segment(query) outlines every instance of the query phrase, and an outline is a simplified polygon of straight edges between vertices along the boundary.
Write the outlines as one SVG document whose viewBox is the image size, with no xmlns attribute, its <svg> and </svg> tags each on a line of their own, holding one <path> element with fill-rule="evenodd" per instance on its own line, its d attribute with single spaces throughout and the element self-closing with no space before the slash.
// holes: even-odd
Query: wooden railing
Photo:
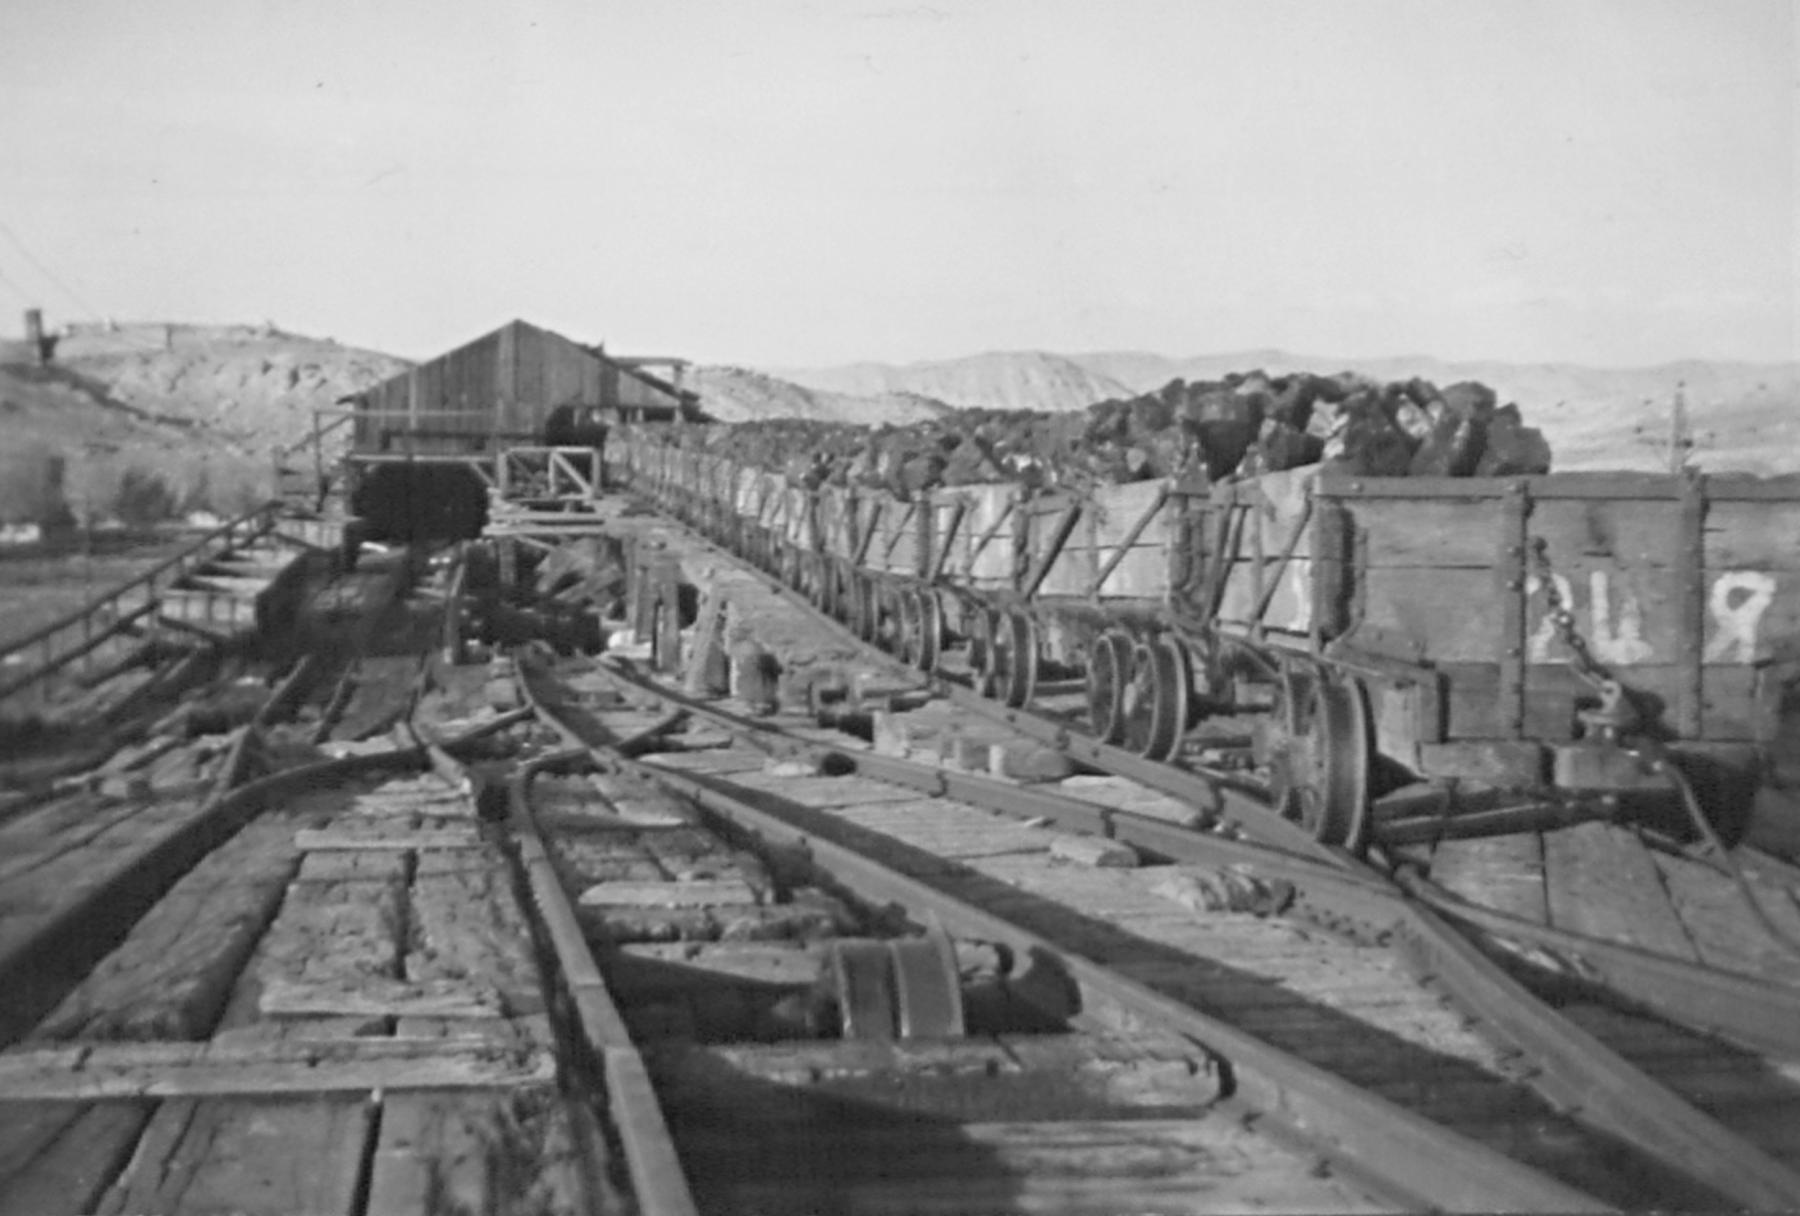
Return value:
<svg viewBox="0 0 1800 1216">
<path fill-rule="evenodd" d="M 272 530 L 278 515 L 278 505 L 270 502 L 212 530 L 175 555 L 60 618 L 20 638 L 0 644 L 0 701 L 35 685 L 156 610 L 161 593 L 225 549 L 245 543 Z"/>
<path fill-rule="evenodd" d="M 356 416 L 354 411 L 339 409 L 314 409 L 312 431 L 295 442 L 275 450 L 273 456 L 276 477 L 275 488 L 279 495 L 282 485 L 281 473 L 297 458 L 304 459 L 309 447 L 313 468 L 314 487 L 324 485 L 326 469 L 325 442 L 328 437 L 352 424 Z"/>
</svg>

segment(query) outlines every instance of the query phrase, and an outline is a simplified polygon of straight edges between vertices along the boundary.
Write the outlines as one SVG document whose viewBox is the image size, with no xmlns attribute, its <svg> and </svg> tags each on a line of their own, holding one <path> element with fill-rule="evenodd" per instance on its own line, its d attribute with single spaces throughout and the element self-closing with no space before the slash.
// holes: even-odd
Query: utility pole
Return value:
<svg viewBox="0 0 1800 1216">
<path fill-rule="evenodd" d="M 1634 428 L 1637 443 L 1662 449 L 1669 475 L 1679 476 L 1691 470 L 1691 456 L 1698 443 L 1694 433 L 1685 394 L 1685 382 L 1678 382 L 1670 405 L 1666 432 L 1659 437 L 1644 423 Z M 1644 405 L 1648 408 L 1654 405 L 1653 399 L 1645 398 Z"/>
<path fill-rule="evenodd" d="M 1671 407 L 1669 437 L 1669 473 L 1679 476 L 1687 469 L 1694 442 L 1685 399 L 1685 382 L 1678 382 Z"/>
</svg>

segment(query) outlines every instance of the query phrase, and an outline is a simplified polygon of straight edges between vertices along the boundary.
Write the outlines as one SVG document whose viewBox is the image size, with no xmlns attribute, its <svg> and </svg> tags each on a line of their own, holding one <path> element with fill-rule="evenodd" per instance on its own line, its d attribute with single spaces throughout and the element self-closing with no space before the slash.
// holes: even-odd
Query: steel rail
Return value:
<svg viewBox="0 0 1800 1216">
<path fill-rule="evenodd" d="M 1132 812 L 956 771 L 795 738 L 770 725 L 728 713 L 619 669 L 601 666 L 601 672 L 619 685 L 735 731 L 752 733 L 773 751 L 818 758 L 829 754 L 864 776 L 1010 814 L 1046 817 L 1184 862 L 1248 865 L 1293 884 L 1332 912 L 1398 937 L 1417 970 L 1441 979 L 1464 1007 L 1531 1052 L 1543 1068 L 1526 1082 L 1558 1107 L 1588 1109 L 1608 1129 L 1705 1182 L 1748 1203 L 1793 1202 L 1800 1193 L 1800 1175 L 1750 1146 L 1552 1010 L 1431 912 L 1445 902 L 1461 904 L 1483 928 L 1531 927 L 1532 923 L 1465 904 L 1431 884 L 1403 876 L 1399 884 L 1320 865 L 1267 847 L 1220 839 Z M 1790 1055 L 1800 1031 L 1792 1018 L 1800 993 L 1786 988 L 1719 973 L 1639 951 L 1641 965 L 1668 984 L 1672 1002 L 1727 1022 L 1732 1001 L 1747 1000 L 1768 1014 L 1772 1003 L 1785 997 L 1785 1009 L 1766 1028 L 1767 1050 Z M 1539 940 L 1592 940 L 1557 930 Z M 1695 981 L 1715 981 L 1702 993 L 1684 992 Z"/>
<path fill-rule="evenodd" d="M 626 758 L 589 738 L 557 711 L 555 695 L 546 695 L 547 673 L 521 662 L 517 678 L 525 698 L 566 741 L 609 767 L 664 786 L 765 841 L 805 850 L 815 862 L 867 900 L 898 904 L 919 924 L 935 920 L 950 932 L 1005 943 L 1021 958 L 1043 955 L 1056 959 L 1082 988 L 1088 1010 L 1076 1020 L 1094 1028 L 1154 1024 L 1186 1039 L 1229 1068 L 1236 1102 L 1284 1126 L 1349 1173 L 1406 1209 L 1606 1211 L 1598 1200 L 1427 1120 L 1152 989 L 1059 948 L 1035 934 L 726 793 L 699 779 Z M 1098 1003 L 1113 1016 L 1102 1020 L 1092 1007 Z"/>
<path fill-rule="evenodd" d="M 1722 1037 L 1755 1051 L 1790 1058 L 1800 1056 L 1800 987 L 1704 966 L 1623 943 L 1571 932 L 1473 903 L 1403 868 L 1396 876 L 1409 895 L 1449 919 L 1490 938 L 1517 942 L 1550 953 L 1565 962 L 1573 960 L 1580 979 L 1635 998 L 1673 1020 Z"/>
<path fill-rule="evenodd" d="M 1061 827 L 1113 839 L 1174 862 L 1219 866 L 1252 865 L 1270 875 L 1322 893 L 1343 913 L 1380 929 L 1396 920 L 1403 895 L 1384 878 L 1324 864 L 1270 845 L 1245 842 L 1191 829 L 1135 811 L 967 772 L 798 737 L 765 720 L 742 717 L 642 677 L 626 660 L 602 660 L 595 670 L 618 687 L 658 699 L 671 708 L 749 737 L 752 744 L 776 754 L 830 761 L 869 778 L 912 789 L 929 796 L 943 796 L 1022 818 L 1045 818 Z"/>
<path fill-rule="evenodd" d="M 648 1216 L 697 1216 L 697 1208 L 643 1060 L 630 1035 L 581 930 L 572 902 L 563 888 L 530 803 L 530 784 L 539 770 L 566 757 L 554 754 L 529 761 L 510 781 L 508 826 L 532 901 L 555 956 L 583 1041 L 599 1068 L 602 1087 L 624 1157 L 638 1211 Z"/>
<path fill-rule="evenodd" d="M 1415 899 L 1403 904 L 1402 934 L 1408 949 L 1469 1014 L 1481 1018 L 1534 1058 L 1547 1063 L 1526 1081 L 1552 1102 L 1581 1111 L 1584 1119 L 1721 1193 L 1759 1209 L 1800 1207 L 1800 1173 L 1772 1158 L 1672 1092 L 1542 1002 L 1468 941 L 1456 927 Z M 1179 798 L 1201 792 L 1203 804 L 1217 808 L 1233 803 L 1256 813 L 1244 821 L 1245 831 L 1300 854 L 1372 876 L 1374 871 L 1347 853 L 1324 846 L 1244 793 L 1071 733 L 1067 726 L 993 703 L 943 676 L 918 672 L 826 617 L 777 580 L 768 585 L 865 654 L 916 679 L 923 678 L 953 702 L 1103 768 Z M 1620 976 L 1644 977 L 1644 969 L 1620 966 Z M 704 543 L 735 562 L 740 560 L 701 536 Z M 1703 1007 L 1718 1010 L 1726 1006 L 1710 1001 Z M 1293 831 L 1270 830 L 1275 823 Z"/>
</svg>

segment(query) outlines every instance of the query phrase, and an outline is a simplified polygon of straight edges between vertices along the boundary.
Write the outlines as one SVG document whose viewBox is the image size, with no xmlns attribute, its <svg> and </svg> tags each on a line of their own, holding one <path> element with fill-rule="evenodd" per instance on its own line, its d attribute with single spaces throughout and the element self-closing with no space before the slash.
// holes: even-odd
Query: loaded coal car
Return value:
<svg viewBox="0 0 1800 1216">
<path fill-rule="evenodd" d="M 1325 463 L 1213 483 L 1204 474 L 1041 493 L 1013 483 L 940 487 L 905 499 L 880 489 L 800 486 L 724 456 L 670 445 L 639 433 L 626 437 L 624 459 L 637 486 L 798 587 L 857 631 L 929 671 L 967 664 L 984 694 L 1024 707 L 1046 677 L 1085 688 L 1087 727 L 1096 738 L 1155 760 L 1172 760 L 1233 737 L 1266 773 L 1278 806 L 1324 841 L 1360 850 L 1373 840 L 1492 834 L 1601 815 L 1741 812 L 1774 770 L 1784 697 L 1800 676 L 1800 477 L 1622 473 L 1447 477 L 1359 475 Z"/>
</svg>

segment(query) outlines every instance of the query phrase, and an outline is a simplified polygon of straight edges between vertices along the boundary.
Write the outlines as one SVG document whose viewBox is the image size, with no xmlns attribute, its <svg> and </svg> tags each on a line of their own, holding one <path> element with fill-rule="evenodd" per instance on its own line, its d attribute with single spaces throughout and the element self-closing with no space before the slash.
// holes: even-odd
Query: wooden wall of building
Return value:
<svg viewBox="0 0 1800 1216">
<path fill-rule="evenodd" d="M 566 403 L 614 410 L 679 411 L 681 398 L 670 390 L 558 334 L 518 320 L 378 384 L 362 394 L 367 415 L 355 424 L 354 451 L 361 454 L 457 455 L 537 442 L 549 411 Z"/>
</svg>

